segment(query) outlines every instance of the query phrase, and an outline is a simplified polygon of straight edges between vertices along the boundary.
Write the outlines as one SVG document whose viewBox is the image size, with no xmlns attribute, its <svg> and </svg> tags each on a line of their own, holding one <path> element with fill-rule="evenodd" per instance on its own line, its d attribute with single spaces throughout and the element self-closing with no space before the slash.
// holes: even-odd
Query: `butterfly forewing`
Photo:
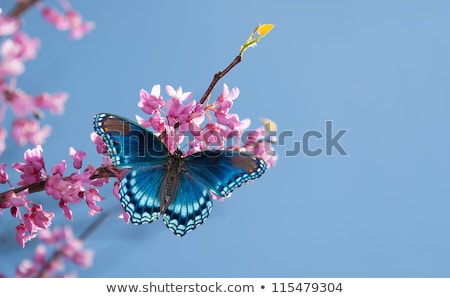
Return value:
<svg viewBox="0 0 450 298">
<path fill-rule="evenodd" d="M 102 139 L 106 146 L 112 161 L 117 167 L 126 168 L 130 168 L 138 166 L 147 166 L 153 164 L 161 164 L 166 162 L 169 155 L 167 148 L 155 135 L 138 124 L 122 117 L 110 114 L 101 113 L 94 116 L 94 128 L 96 132 Z"/>
<path fill-rule="evenodd" d="M 224 198 L 237 188 L 246 182 L 253 180 L 261 176 L 264 172 L 266 168 L 266 163 L 261 159 L 247 153 L 229 150 L 213 150 L 196 153 L 185 158 L 185 168 L 196 178 L 196 182 L 202 184 L 206 187 L 213 193 Z"/>
</svg>

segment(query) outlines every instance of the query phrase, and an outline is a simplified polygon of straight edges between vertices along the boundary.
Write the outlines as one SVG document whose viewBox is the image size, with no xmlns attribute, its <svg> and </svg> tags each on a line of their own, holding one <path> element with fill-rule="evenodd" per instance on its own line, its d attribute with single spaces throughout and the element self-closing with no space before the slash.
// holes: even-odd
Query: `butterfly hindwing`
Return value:
<svg viewBox="0 0 450 298">
<path fill-rule="evenodd" d="M 189 231 L 194 229 L 203 223 L 209 215 L 212 208 L 212 202 L 209 190 L 199 183 L 187 172 L 183 172 L 179 176 L 176 196 L 162 217 L 167 227 L 175 234 L 179 236 L 184 236 Z"/>
<path fill-rule="evenodd" d="M 185 166 L 187 170 L 194 177 L 196 182 L 202 184 L 206 187 L 214 194 L 222 197 L 226 197 L 235 189 L 244 183 L 257 178 L 263 174 L 266 168 L 266 164 L 263 160 L 248 153 L 229 150 L 210 150 L 193 154 L 185 158 Z"/>
<path fill-rule="evenodd" d="M 160 190 L 162 182 L 166 174 L 166 169 L 161 166 L 155 165 L 154 166 L 144 167 L 139 167 L 131 170 L 121 179 L 120 184 L 119 193 L 121 198 L 121 202 L 125 210 L 130 216 L 130 221 L 134 224 L 140 224 L 152 222 L 160 217 Z"/>
<path fill-rule="evenodd" d="M 152 133 L 140 125 L 125 118 L 111 114 L 101 113 L 94 116 L 94 128 L 96 132 L 102 139 L 106 146 L 112 161 L 117 167 L 124 168 L 130 168 L 138 166 L 148 166 L 154 164 L 161 164 L 167 161 L 169 153 L 165 145 Z"/>
</svg>

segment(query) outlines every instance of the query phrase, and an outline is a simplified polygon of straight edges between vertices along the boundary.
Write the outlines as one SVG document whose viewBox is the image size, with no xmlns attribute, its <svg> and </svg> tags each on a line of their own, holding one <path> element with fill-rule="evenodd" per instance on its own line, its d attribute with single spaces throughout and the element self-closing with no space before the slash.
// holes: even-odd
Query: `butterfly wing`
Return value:
<svg viewBox="0 0 450 298">
<path fill-rule="evenodd" d="M 120 184 L 119 193 L 121 198 L 121 202 L 125 210 L 130 216 L 130 221 L 134 224 L 150 223 L 159 218 L 160 216 L 160 191 L 161 185 L 166 174 L 166 169 L 159 165 L 152 165 L 154 166 L 143 167 L 139 167 L 131 170 L 121 179 Z"/>
<path fill-rule="evenodd" d="M 200 152 L 189 156 L 183 159 L 184 163 L 183 167 L 178 176 L 178 183 L 176 196 L 162 217 L 167 227 L 177 235 L 182 236 L 191 230 L 202 224 L 210 214 L 212 207 L 212 203 L 211 192 L 216 195 L 224 197 L 231 193 L 232 191 L 244 183 L 259 177 L 263 174 L 266 168 L 266 164 L 263 160 L 252 155 L 235 151 L 227 151 L 213 150 Z"/>
<path fill-rule="evenodd" d="M 195 182 L 203 185 L 214 194 L 222 197 L 226 197 L 234 190 L 246 182 L 253 180 L 261 176 L 264 172 L 266 168 L 266 164 L 263 160 L 248 153 L 229 150 L 210 150 L 193 154 L 185 158 L 185 167 L 192 177 L 195 177 Z"/>
<path fill-rule="evenodd" d="M 189 231 L 194 229 L 203 223 L 210 214 L 212 207 L 212 202 L 209 190 L 199 183 L 187 172 L 181 172 L 178 177 L 178 184 L 176 196 L 172 203 L 168 207 L 163 216 L 163 220 L 166 225 L 175 235 L 184 236 Z"/>
<path fill-rule="evenodd" d="M 94 128 L 96 132 L 102 139 L 106 146 L 112 161 L 117 167 L 124 168 L 131 168 L 139 166 L 146 166 L 166 163 L 169 155 L 167 148 L 155 135 L 140 125 L 134 122 L 122 117 L 110 114 L 101 113 L 94 116 Z"/>
</svg>

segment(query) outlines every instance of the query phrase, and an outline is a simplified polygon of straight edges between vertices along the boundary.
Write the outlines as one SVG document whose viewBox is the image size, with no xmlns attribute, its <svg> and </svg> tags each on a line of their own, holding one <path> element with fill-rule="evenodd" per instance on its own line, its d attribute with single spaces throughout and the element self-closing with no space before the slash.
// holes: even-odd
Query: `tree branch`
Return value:
<svg viewBox="0 0 450 298">
<path fill-rule="evenodd" d="M 19 187 L 0 193 L 0 207 L 6 200 L 7 195 L 11 192 L 18 193 L 21 191 L 28 189 L 28 193 L 34 193 L 39 192 L 45 190 L 45 187 L 47 180 L 42 180 L 37 182 L 27 185 Z M 118 168 L 114 166 L 107 166 L 105 167 L 100 167 L 96 169 L 94 174 L 90 177 L 90 181 L 91 180 L 102 178 L 107 178 L 120 176 L 121 173 L 126 170 Z M 68 180 L 72 177 L 67 176 L 62 178 L 64 180 Z"/>
<path fill-rule="evenodd" d="M 39 1 L 37 0 L 26 0 L 24 1 L 16 1 L 16 5 L 13 8 L 9 13 L 8 16 L 13 17 L 18 17 L 22 14 L 32 6 Z"/>
<path fill-rule="evenodd" d="M 214 88 L 221 78 L 222 78 L 234 67 L 242 60 L 242 55 L 238 55 L 223 71 L 220 71 L 214 75 L 213 79 L 210 84 L 208 88 L 202 97 L 199 104 L 203 104 L 208 98 Z"/>
</svg>

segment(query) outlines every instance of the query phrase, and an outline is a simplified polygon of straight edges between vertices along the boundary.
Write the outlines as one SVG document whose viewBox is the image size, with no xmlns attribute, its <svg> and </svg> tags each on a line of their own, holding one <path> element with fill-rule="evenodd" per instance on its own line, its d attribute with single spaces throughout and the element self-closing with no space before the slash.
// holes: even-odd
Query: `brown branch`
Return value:
<svg viewBox="0 0 450 298">
<path fill-rule="evenodd" d="M 19 187 L 0 193 L 0 207 L 6 200 L 7 195 L 11 192 L 18 193 L 22 191 L 27 189 L 29 193 L 34 193 L 39 192 L 45 190 L 45 187 L 47 180 L 42 180 L 37 182 L 27 185 Z M 114 166 L 108 166 L 104 167 L 100 167 L 96 169 L 94 174 L 90 177 L 90 181 L 91 180 L 102 178 L 116 177 L 122 173 L 125 169 L 120 169 Z M 72 177 L 67 176 L 62 178 L 64 180 L 68 180 Z"/>
<path fill-rule="evenodd" d="M 214 75 L 213 79 L 210 84 L 208 88 L 202 97 L 199 104 L 203 104 L 207 99 L 216 85 L 219 81 L 222 78 L 234 67 L 242 60 L 242 56 L 238 55 L 223 71 L 220 71 Z"/>
<path fill-rule="evenodd" d="M 16 1 L 16 5 L 13 8 L 9 13 L 8 16 L 12 17 L 16 17 L 16 18 L 23 14 L 23 13 L 36 3 L 39 1 L 37 0 L 27 0 L 23 1 Z"/>
</svg>

